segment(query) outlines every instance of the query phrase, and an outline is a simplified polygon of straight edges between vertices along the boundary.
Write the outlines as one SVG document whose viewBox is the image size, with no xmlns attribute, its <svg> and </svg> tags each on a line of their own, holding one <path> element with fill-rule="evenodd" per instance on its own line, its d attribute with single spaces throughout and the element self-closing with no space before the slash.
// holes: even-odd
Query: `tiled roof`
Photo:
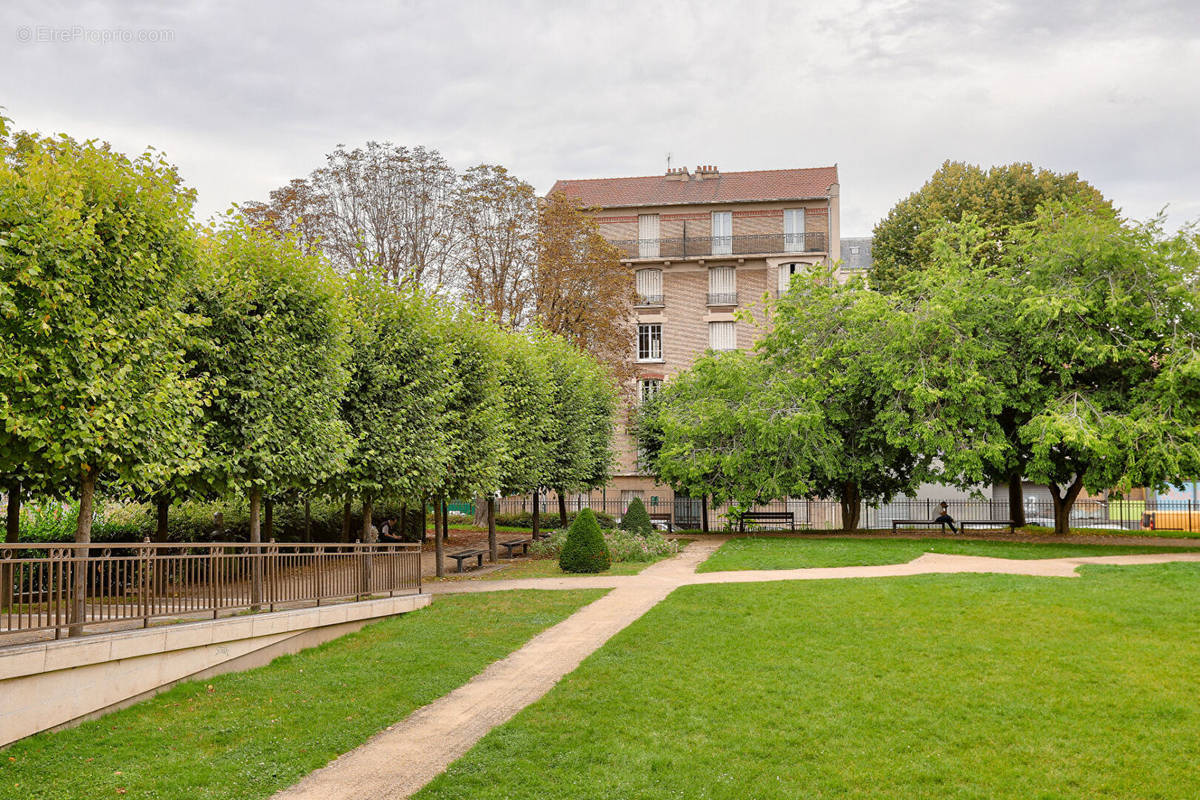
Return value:
<svg viewBox="0 0 1200 800">
<path fill-rule="evenodd" d="M 579 199 L 584 205 L 604 208 L 634 206 L 648 206 L 782 200 L 827 197 L 830 185 L 838 182 L 836 166 L 826 167 L 719 173 L 719 177 L 683 181 L 666 179 L 663 175 L 637 177 L 567 180 L 558 180 L 551 189 Z"/>
</svg>

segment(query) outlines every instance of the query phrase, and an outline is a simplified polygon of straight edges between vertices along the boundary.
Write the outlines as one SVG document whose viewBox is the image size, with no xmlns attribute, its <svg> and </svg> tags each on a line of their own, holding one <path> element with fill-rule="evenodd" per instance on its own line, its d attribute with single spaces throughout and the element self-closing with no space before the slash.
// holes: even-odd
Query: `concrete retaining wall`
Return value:
<svg viewBox="0 0 1200 800">
<path fill-rule="evenodd" d="M 376 619 L 415 610 L 431 603 L 428 593 L 156 627 L 0 648 L 0 747 L 41 731 L 71 725 L 147 698 L 181 681 L 264 665 L 277 656 L 308 648 L 353 631 Z"/>
</svg>

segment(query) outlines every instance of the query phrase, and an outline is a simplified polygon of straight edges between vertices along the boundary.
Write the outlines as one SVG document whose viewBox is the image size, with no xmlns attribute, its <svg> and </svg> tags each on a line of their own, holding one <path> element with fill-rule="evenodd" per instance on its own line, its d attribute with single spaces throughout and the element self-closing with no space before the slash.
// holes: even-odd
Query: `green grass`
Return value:
<svg viewBox="0 0 1200 800">
<path fill-rule="evenodd" d="M 267 797 L 368 739 L 371 735 L 460 685 L 540 632 L 605 593 L 594 590 L 563 592 L 503 592 L 484 595 L 438 597 L 431 607 L 377 623 L 314 649 L 280 658 L 257 670 L 184 683 L 155 698 L 62 732 L 40 734 L 17 743 L 0 756 L 0 797 L 62 799 L 124 796 L 132 798 L 237 799 Z"/>
<path fill-rule="evenodd" d="M 1187 798 L 1200 796 L 1200 771 L 1195 768 L 1195 744 L 1200 738 L 1200 603 L 1200 563 L 1134 567 L 1085 567 L 1079 580 L 997 575 L 931 575 L 910 578 L 685 586 L 613 639 L 538 702 L 492 733 L 417 796 L 421 800 L 525 798 L 705 798 L 716 800 L 819 798 L 1014 798 Z"/>
<path fill-rule="evenodd" d="M 852 566 L 906 563 L 926 552 L 1020 559 L 1032 559 L 1167 552 L 1195 551 L 1199 548 L 1153 546 L 1007 542 L 1003 541 L 948 539 L 857 539 L 853 538 L 795 539 L 773 537 L 769 538 L 739 538 L 728 541 L 698 568 L 698 572 Z"/>
<path fill-rule="evenodd" d="M 530 578 L 561 577 L 589 577 L 611 575 L 631 575 L 639 573 L 648 566 L 662 559 L 652 561 L 640 562 L 613 562 L 609 569 L 599 573 L 569 573 L 562 571 L 556 559 L 528 559 L 515 561 L 499 570 L 482 576 L 483 580 L 504 580 Z"/>
</svg>

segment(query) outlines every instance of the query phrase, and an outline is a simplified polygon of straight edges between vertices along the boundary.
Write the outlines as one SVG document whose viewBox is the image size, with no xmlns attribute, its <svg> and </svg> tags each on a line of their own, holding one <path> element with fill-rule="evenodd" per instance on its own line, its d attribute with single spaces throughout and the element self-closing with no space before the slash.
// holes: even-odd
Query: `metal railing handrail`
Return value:
<svg viewBox="0 0 1200 800">
<path fill-rule="evenodd" d="M 621 253 L 621 257 L 628 260 L 742 256 L 747 255 L 824 253 L 827 249 L 826 232 L 780 233 L 746 234 L 730 236 L 689 236 L 618 240 L 609 240 Z"/>
<path fill-rule="evenodd" d="M 193 619 L 232 613 L 327 602 L 422 592 L 421 547 L 418 543 L 164 542 L 74 543 L 23 542 L 0 544 L 0 643 L 31 632 L 78 635 L 102 625 L 110 629 L 137 624 L 147 628 L 151 620 L 171 617 Z"/>
</svg>

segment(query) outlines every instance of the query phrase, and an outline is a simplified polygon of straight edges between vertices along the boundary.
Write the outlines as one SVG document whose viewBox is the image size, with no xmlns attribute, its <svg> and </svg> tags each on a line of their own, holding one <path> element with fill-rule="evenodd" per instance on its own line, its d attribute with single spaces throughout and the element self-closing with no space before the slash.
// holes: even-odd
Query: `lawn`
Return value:
<svg viewBox="0 0 1200 800">
<path fill-rule="evenodd" d="M 365 741 L 376 732 L 462 684 L 542 631 L 605 593 L 593 590 L 562 592 L 510 592 L 438 597 L 429 608 L 375 623 L 358 632 L 292 656 L 284 656 L 259 669 L 184 683 L 150 700 L 65 731 L 40 734 L 15 744 L 0 757 L 0 797 L 52 799 L 105 797 L 207 799 L 265 798 Z"/>
<path fill-rule="evenodd" d="M 1087 566 L 1078 580 L 998 575 L 934 575 L 890 579 L 691 586 L 680 589 L 590 657 L 544 698 L 492 733 L 417 796 L 421 800 L 525 798 L 779 798 L 1186 798 L 1200 796 L 1200 770 L 1195 769 L 1196 743 L 1200 738 L 1200 603 L 1200 563 L 1127 567 Z"/>
<path fill-rule="evenodd" d="M 730 539 L 698 568 L 697 572 L 851 566 L 905 563 L 927 552 L 1020 559 L 1033 559 L 1168 552 L 1200 551 L 1200 548 L 1123 545 L 1106 545 L 1051 543 L 1030 543 L 984 540 L 942 539 L 859 539 L 853 538 L 797 539 L 766 537 Z"/>
</svg>

